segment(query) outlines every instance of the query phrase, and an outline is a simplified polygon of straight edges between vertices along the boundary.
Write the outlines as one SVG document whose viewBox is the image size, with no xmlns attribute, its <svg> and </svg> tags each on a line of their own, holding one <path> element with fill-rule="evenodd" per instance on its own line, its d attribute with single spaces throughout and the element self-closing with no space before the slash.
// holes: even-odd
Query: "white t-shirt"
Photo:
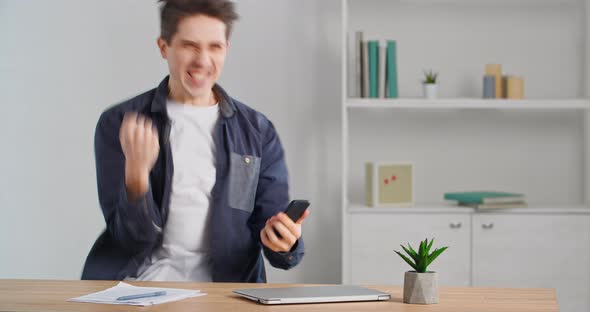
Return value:
<svg viewBox="0 0 590 312">
<path fill-rule="evenodd" d="M 197 107 L 178 103 L 168 100 L 167 106 L 168 114 L 172 122 L 171 126 L 170 139 L 174 169 L 171 192 L 169 213 L 163 235 L 163 245 L 148 258 L 138 271 L 138 280 L 163 281 L 192 281 L 207 282 L 212 281 L 211 263 L 208 243 L 210 211 L 211 207 L 211 192 L 216 180 L 216 165 L 215 158 L 214 129 L 219 117 L 219 105 L 204 107 Z"/>
</svg>

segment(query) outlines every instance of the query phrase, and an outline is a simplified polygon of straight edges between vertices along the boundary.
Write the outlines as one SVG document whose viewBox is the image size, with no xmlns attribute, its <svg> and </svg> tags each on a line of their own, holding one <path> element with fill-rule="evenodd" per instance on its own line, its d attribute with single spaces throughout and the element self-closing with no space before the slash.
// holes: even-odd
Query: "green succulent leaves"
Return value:
<svg viewBox="0 0 590 312">
<path fill-rule="evenodd" d="M 393 250 L 418 273 L 422 273 L 426 272 L 429 265 L 441 254 L 449 247 L 444 247 L 436 249 L 430 253 L 434 240 L 435 239 L 430 240 L 426 239 L 423 241 L 421 241 L 417 253 L 409 243 L 407 247 L 400 245 L 405 252 L 409 255 L 409 257 L 405 255 L 398 251 Z"/>
<path fill-rule="evenodd" d="M 425 78 L 423 82 L 423 83 L 428 84 L 435 84 L 437 79 L 438 73 L 434 73 L 431 69 L 430 71 L 424 71 L 424 74 Z"/>
</svg>

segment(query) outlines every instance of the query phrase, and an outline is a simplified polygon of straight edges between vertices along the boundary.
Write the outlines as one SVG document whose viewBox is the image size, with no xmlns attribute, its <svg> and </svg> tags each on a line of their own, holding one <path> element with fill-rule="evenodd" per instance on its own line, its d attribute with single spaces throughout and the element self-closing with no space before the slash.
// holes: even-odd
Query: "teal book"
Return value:
<svg viewBox="0 0 590 312">
<path fill-rule="evenodd" d="M 369 63 L 369 98 L 378 98 L 378 87 L 379 83 L 378 79 L 379 75 L 378 76 L 379 70 L 378 72 L 379 62 L 379 44 L 377 40 L 368 41 Z"/>
<path fill-rule="evenodd" d="M 521 202 L 525 199 L 523 194 L 503 192 L 483 191 L 470 191 L 468 192 L 463 192 L 445 193 L 443 197 L 447 200 L 455 200 L 462 204 L 481 204 L 504 203 Z"/>
<path fill-rule="evenodd" d="M 395 40 L 387 40 L 387 51 L 386 64 L 387 74 L 386 72 L 387 78 L 387 86 L 388 90 L 387 95 L 388 98 L 398 98 L 398 81 L 397 58 L 397 45 Z"/>
</svg>

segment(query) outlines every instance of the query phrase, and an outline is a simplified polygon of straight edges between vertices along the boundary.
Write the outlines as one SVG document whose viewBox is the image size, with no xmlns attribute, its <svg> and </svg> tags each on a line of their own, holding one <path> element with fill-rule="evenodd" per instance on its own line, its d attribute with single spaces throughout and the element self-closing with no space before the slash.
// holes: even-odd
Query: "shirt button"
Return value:
<svg viewBox="0 0 590 312">
<path fill-rule="evenodd" d="M 293 256 L 288 256 L 288 260 L 290 261 L 293 260 Z"/>
<path fill-rule="evenodd" d="M 246 164 L 250 164 L 251 162 L 251 158 L 250 157 L 246 157 L 245 156 L 244 161 Z"/>
</svg>

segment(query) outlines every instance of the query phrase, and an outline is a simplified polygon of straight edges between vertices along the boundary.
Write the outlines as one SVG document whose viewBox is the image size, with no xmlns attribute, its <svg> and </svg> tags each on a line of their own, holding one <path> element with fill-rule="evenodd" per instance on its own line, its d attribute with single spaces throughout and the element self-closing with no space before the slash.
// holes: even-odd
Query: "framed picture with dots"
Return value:
<svg viewBox="0 0 590 312">
<path fill-rule="evenodd" d="M 366 194 L 367 204 L 369 207 L 390 206 L 406 206 L 413 205 L 414 189 L 413 163 L 400 163 L 371 162 L 366 164 Z"/>
</svg>

